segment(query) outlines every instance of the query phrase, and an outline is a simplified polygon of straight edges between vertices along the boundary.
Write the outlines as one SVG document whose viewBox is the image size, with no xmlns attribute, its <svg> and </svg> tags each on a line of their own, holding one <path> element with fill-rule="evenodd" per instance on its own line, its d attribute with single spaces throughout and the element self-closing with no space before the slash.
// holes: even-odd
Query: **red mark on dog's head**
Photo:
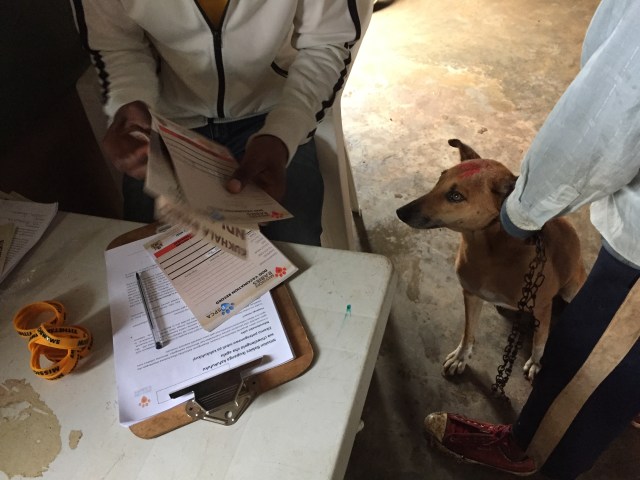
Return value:
<svg viewBox="0 0 640 480">
<path fill-rule="evenodd" d="M 483 163 L 476 161 L 472 161 L 468 160 L 460 163 L 456 168 L 457 176 L 459 178 L 466 178 L 474 175 L 480 172 L 480 171 L 487 166 Z"/>
</svg>

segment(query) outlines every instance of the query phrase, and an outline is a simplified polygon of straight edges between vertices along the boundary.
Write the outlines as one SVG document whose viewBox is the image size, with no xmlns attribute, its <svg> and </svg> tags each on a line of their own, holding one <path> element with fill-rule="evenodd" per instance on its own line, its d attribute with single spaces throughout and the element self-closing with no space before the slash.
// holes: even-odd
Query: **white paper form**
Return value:
<svg viewBox="0 0 640 480">
<path fill-rule="evenodd" d="M 24 256 L 39 240 L 57 213 L 58 203 L 47 204 L 27 201 L 0 199 L 0 224 L 12 223 L 15 227 L 15 233 L 9 248 L 2 273 L 0 275 L 0 282 L 2 282 Z"/>
<path fill-rule="evenodd" d="M 297 271 L 297 267 L 291 262 L 257 230 L 246 230 L 248 256 L 243 259 L 220 250 L 217 245 L 211 242 L 201 233 L 193 233 L 178 227 L 173 227 L 164 234 L 147 243 L 145 246 L 203 327 L 207 330 L 213 330 L 241 310 L 252 301 L 276 286 Z"/>
<path fill-rule="evenodd" d="M 205 331 L 186 306 L 167 278 L 144 248 L 148 238 L 109 250 L 105 254 L 107 269 L 120 423 L 129 426 L 191 399 L 191 394 L 175 399 L 168 397 L 171 393 L 266 355 L 267 362 L 249 371 L 252 375 L 292 360 L 293 354 L 270 294 L 263 295 L 213 332 Z M 156 349 L 140 297 L 135 278 L 135 271 L 141 272 L 148 289 L 152 311 L 157 321 L 165 346 L 161 349 Z"/>
</svg>

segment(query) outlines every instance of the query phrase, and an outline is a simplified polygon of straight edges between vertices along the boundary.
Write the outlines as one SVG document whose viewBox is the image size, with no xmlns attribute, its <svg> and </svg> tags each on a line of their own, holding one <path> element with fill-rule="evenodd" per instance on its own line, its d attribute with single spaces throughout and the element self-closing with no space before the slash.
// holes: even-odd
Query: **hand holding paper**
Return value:
<svg viewBox="0 0 640 480">
<path fill-rule="evenodd" d="M 227 184 L 227 189 L 233 193 L 239 193 L 246 184 L 253 181 L 274 199 L 280 200 L 284 197 L 286 185 L 286 168 L 288 157 L 288 150 L 282 141 L 276 137 L 269 135 L 260 135 L 252 139 L 247 146 L 246 151 L 240 166 L 234 173 L 231 180 Z"/>
<path fill-rule="evenodd" d="M 151 127 L 151 115 L 144 102 L 136 101 L 124 105 L 117 111 L 112 122 L 107 131 L 102 143 L 105 155 L 118 170 L 134 178 L 141 179 L 145 177 L 147 159 L 149 150 L 149 135 Z"/>
<path fill-rule="evenodd" d="M 204 137 L 162 118 L 154 117 L 150 152 L 144 189 L 156 199 L 157 216 L 169 222 L 187 226 L 192 230 L 206 234 L 209 240 L 230 252 L 243 258 L 246 254 L 246 243 L 242 235 L 236 234 L 239 229 L 255 228 L 255 224 L 288 218 L 292 215 L 263 190 L 253 183 L 246 183 L 240 193 L 230 193 L 225 186 L 239 166 L 226 148 Z M 262 175 L 274 185 L 284 181 L 284 165 L 280 168 L 266 165 L 273 152 L 267 155 L 249 152 L 255 160 L 249 161 L 250 168 L 263 168 Z M 254 148 L 262 152 L 265 140 L 271 145 L 272 141 L 258 138 Z M 243 182 L 250 177 L 239 170 Z M 227 249 L 225 243 L 233 244 L 233 248 Z M 228 228 L 229 224 L 238 228 Z"/>
</svg>

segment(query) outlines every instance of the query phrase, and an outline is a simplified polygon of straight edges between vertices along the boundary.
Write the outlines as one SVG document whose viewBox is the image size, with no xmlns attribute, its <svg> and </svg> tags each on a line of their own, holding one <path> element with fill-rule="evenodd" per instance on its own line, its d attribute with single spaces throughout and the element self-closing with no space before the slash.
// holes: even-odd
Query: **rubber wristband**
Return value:
<svg viewBox="0 0 640 480">
<path fill-rule="evenodd" d="M 68 349 L 81 350 L 87 347 L 90 343 L 91 337 L 88 331 L 82 327 L 74 326 L 52 326 L 45 324 L 41 324 L 37 329 L 36 334 L 30 337 L 29 343 L 36 342 L 40 344 L 60 349 Z"/>
<path fill-rule="evenodd" d="M 36 344 L 32 351 L 30 366 L 33 372 L 40 377 L 49 380 L 56 380 L 72 372 L 78 363 L 79 357 L 78 353 L 74 350 L 67 350 L 63 358 L 44 368 L 40 364 L 40 359 L 42 355 L 47 356 L 44 350 L 50 348 L 43 345 Z M 58 349 L 59 352 L 65 352 L 62 350 Z"/>
<path fill-rule="evenodd" d="M 25 306 L 17 312 L 13 319 L 14 327 L 18 334 L 24 337 L 30 337 L 36 333 L 38 327 L 43 324 L 54 325 L 61 325 L 65 322 L 66 312 L 64 307 L 60 302 L 54 301 L 41 301 Z M 38 320 L 38 325 L 30 325 L 44 313 L 51 313 L 51 316 L 43 320 Z"/>
<path fill-rule="evenodd" d="M 76 367 L 80 358 L 85 357 L 90 351 L 93 341 L 91 334 L 86 328 L 75 325 L 63 325 L 66 318 L 66 312 L 64 307 L 60 302 L 52 301 L 35 302 L 24 307 L 14 316 L 14 327 L 18 334 L 24 338 L 28 338 L 28 347 L 31 353 L 30 365 L 32 370 L 37 376 L 49 380 L 56 380 L 72 372 Z M 43 355 L 51 364 L 45 367 L 40 366 Z M 43 322 L 43 314 L 49 313 L 49 316 L 44 316 Z M 34 323 L 40 323 L 36 327 Z"/>
</svg>

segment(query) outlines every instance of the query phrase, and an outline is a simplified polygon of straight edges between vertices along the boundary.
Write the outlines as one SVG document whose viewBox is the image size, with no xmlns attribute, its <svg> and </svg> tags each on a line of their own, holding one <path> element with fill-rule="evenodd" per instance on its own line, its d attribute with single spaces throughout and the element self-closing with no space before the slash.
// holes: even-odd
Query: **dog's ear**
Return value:
<svg viewBox="0 0 640 480">
<path fill-rule="evenodd" d="M 459 149 L 460 156 L 460 160 L 462 161 L 474 159 L 481 159 L 480 155 L 477 154 L 472 148 L 467 145 L 463 143 L 458 139 L 449 139 L 448 142 L 450 146 L 454 147 Z"/>
<path fill-rule="evenodd" d="M 492 187 L 491 191 L 500 199 L 500 205 L 513 190 L 518 177 L 512 174 L 508 175 L 503 178 L 496 180 Z"/>
</svg>

